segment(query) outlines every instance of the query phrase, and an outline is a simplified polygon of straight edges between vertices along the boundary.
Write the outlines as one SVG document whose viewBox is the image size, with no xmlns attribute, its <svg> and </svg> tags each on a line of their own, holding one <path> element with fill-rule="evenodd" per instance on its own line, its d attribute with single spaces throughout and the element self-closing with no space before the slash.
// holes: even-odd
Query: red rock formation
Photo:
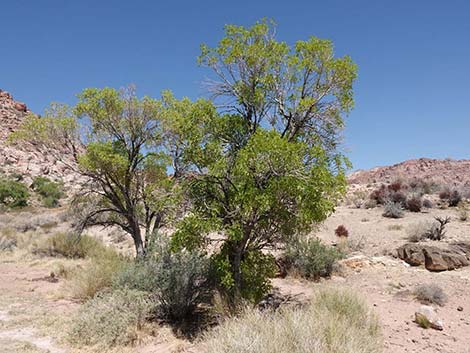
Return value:
<svg viewBox="0 0 470 353">
<path fill-rule="evenodd" d="M 27 116 L 32 113 L 27 107 L 25 103 L 15 101 L 10 93 L 0 90 L 0 175 L 5 174 L 21 174 L 27 179 L 31 179 L 35 176 L 42 175 L 46 175 L 55 179 L 61 179 L 67 184 L 74 184 L 77 179 L 77 175 L 70 170 L 66 165 L 56 160 L 49 154 L 32 144 L 23 143 L 17 147 L 7 143 L 8 136 L 19 127 Z"/>
<path fill-rule="evenodd" d="M 348 176 L 349 184 L 387 183 L 399 178 L 407 180 L 418 178 L 434 181 L 438 183 L 452 185 L 470 185 L 470 160 L 457 160 L 447 159 L 443 160 L 424 158 L 410 160 L 390 166 L 380 167 L 373 168 L 369 170 L 360 170 L 353 173 Z"/>
</svg>

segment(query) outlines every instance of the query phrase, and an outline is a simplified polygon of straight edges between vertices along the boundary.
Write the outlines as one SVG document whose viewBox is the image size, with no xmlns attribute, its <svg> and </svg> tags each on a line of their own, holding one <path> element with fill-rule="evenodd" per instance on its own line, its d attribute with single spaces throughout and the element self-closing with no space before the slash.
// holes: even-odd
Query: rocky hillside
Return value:
<svg viewBox="0 0 470 353">
<path fill-rule="evenodd" d="M 55 179 L 60 179 L 66 184 L 74 184 L 78 176 L 62 163 L 53 158 L 50 154 L 31 144 L 21 144 L 21 146 L 13 146 L 7 143 L 8 136 L 19 127 L 27 116 L 32 113 L 25 103 L 15 101 L 11 94 L 0 89 L 0 174 L 18 174 L 23 175 L 26 180 L 36 176 L 46 176 Z"/>
<path fill-rule="evenodd" d="M 351 184 L 359 184 L 382 183 L 390 182 L 398 178 L 407 179 L 421 178 L 425 180 L 431 180 L 441 184 L 470 186 L 470 160 L 452 160 L 448 159 L 444 160 L 424 158 L 410 160 L 390 166 L 373 168 L 369 170 L 359 170 L 349 175 L 348 179 Z"/>
</svg>

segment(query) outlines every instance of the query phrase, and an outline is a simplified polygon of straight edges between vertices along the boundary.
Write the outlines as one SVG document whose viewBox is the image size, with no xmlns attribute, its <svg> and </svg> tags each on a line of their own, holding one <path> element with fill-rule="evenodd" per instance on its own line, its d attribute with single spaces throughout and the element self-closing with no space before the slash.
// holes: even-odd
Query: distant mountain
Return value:
<svg viewBox="0 0 470 353">
<path fill-rule="evenodd" d="M 21 175 L 27 180 L 31 180 L 34 176 L 45 176 L 54 179 L 59 179 L 68 184 L 73 184 L 76 180 L 78 176 L 62 163 L 58 161 L 52 156 L 35 145 L 27 143 L 23 143 L 13 146 L 7 143 L 8 136 L 18 128 L 29 114 L 33 114 L 28 108 L 26 104 L 22 102 L 15 101 L 11 94 L 0 89 L 0 175 L 16 174 Z M 73 162 L 70 157 L 71 163 Z"/>
<path fill-rule="evenodd" d="M 432 180 L 442 184 L 455 185 L 463 185 L 470 186 L 470 160 L 456 160 L 448 159 L 442 160 L 438 159 L 420 158 L 406 161 L 390 166 L 378 167 L 367 170 L 360 170 L 353 173 L 348 176 L 349 184 L 356 184 L 384 183 L 392 181 L 399 178 L 407 180 L 417 178 L 421 178 L 425 180 Z"/>
</svg>

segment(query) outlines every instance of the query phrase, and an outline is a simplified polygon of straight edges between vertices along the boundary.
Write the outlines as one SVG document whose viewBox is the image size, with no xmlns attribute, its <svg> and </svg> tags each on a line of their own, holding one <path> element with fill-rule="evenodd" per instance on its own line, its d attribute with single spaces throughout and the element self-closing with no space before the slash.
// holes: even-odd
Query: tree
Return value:
<svg viewBox="0 0 470 353">
<path fill-rule="evenodd" d="M 53 104 L 44 117 L 30 116 L 20 130 L 11 136 L 13 141 L 28 140 L 46 148 L 64 161 L 63 156 L 72 154 L 76 165 L 69 160 L 64 160 L 72 168 L 85 177 L 85 181 L 73 201 L 72 206 L 80 215 L 79 232 L 92 225 L 117 226 L 132 236 L 135 245 L 137 256 L 143 256 L 151 240 L 151 236 L 173 212 L 178 196 L 174 179 L 168 176 L 167 169 L 171 162 L 171 156 L 162 144 L 162 125 L 163 117 L 171 113 L 163 107 L 162 101 L 146 97 L 139 99 L 132 88 L 119 91 L 109 88 L 99 89 L 89 88 L 78 95 L 79 102 L 71 109 L 64 105 Z"/>
<path fill-rule="evenodd" d="M 269 277 L 274 274 L 273 259 L 265 250 L 298 234 L 310 232 L 313 225 L 325 219 L 333 211 L 337 201 L 345 189 L 344 172 L 349 163 L 338 149 L 343 125 L 343 117 L 353 106 L 352 85 L 356 75 L 356 67 L 349 57 L 334 58 L 332 42 L 312 37 L 306 41 L 298 41 L 293 48 L 275 39 L 273 25 L 264 20 L 249 28 L 230 25 L 225 27 L 225 36 L 214 49 L 203 45 L 199 63 L 212 69 L 216 78 L 210 82 L 210 89 L 222 114 L 206 122 L 199 153 L 210 157 L 194 160 L 195 171 L 187 180 L 193 207 L 193 214 L 183 220 L 173 240 L 181 246 L 201 246 L 208 240 L 200 236 L 214 230 L 226 235 L 219 251 L 213 257 L 218 280 L 233 304 L 242 298 L 258 301 L 269 287 Z"/>
</svg>

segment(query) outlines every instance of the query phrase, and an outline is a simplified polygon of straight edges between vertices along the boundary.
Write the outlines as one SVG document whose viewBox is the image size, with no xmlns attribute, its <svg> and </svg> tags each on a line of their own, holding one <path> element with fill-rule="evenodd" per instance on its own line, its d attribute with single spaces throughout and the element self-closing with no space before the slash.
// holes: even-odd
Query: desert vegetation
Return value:
<svg viewBox="0 0 470 353">
<path fill-rule="evenodd" d="M 200 341 L 212 351 L 247 352 L 248 346 L 231 347 L 226 335 L 243 335 L 241 324 L 255 333 L 262 320 L 273 322 L 257 334 L 265 341 L 269 329 L 276 329 L 283 350 L 296 346 L 306 338 L 320 351 L 356 350 L 374 352 L 380 349 L 380 332 L 378 320 L 354 294 L 341 291 L 321 291 L 303 308 L 290 307 L 260 312 L 257 305 L 272 291 L 272 280 L 278 271 L 277 259 L 283 259 L 289 274 L 302 279 L 318 281 L 331 275 L 337 261 L 345 257 L 347 248 L 328 245 L 308 234 L 332 213 L 346 192 L 346 172 L 350 163 L 337 147 L 346 116 L 353 106 L 352 86 L 356 76 L 356 66 L 348 56 L 335 57 L 332 42 L 314 37 L 291 46 L 276 39 L 274 23 L 263 19 L 250 27 L 227 25 L 224 39 L 214 46 L 203 45 L 198 63 L 212 72 L 214 78 L 209 84 L 212 99 L 178 99 L 169 91 L 164 91 L 160 98 L 139 97 L 133 86 L 120 90 L 89 88 L 78 94 L 75 107 L 53 102 L 43 116 L 29 115 L 8 140 L 10 145 L 31 144 L 50 154 L 83 180 L 70 194 L 63 183 L 41 176 L 29 181 L 5 177 L 0 180 L 0 202 L 5 209 L 68 207 L 63 220 L 45 225 L 34 224 L 25 218 L 23 225 L 2 233 L 0 244 L 4 251 L 21 250 L 27 256 L 54 259 L 61 265 L 46 278 L 52 283 L 64 280 L 63 295 L 81 305 L 70 319 L 63 340 L 77 349 L 98 349 L 138 345 L 144 335 L 152 336 L 164 325 L 170 326 L 178 336 Z M 116 242 L 132 241 L 134 252 L 124 252 L 89 235 L 89 231 L 109 228 L 129 236 Z M 344 225 L 336 229 L 335 235 L 347 245 L 350 234 Z M 282 337 L 283 332 L 305 324 L 298 336 Z M 275 351 L 272 344 L 249 348 L 255 351 Z"/>
<path fill-rule="evenodd" d="M 336 57 L 332 41 L 311 37 L 291 45 L 277 39 L 275 23 L 264 19 L 249 27 L 226 25 L 223 38 L 214 45 L 202 45 L 197 63 L 209 73 L 208 98 L 178 98 L 168 89 L 156 98 L 139 96 L 136 88 L 86 88 L 78 94 L 75 106 L 54 102 L 42 117 L 25 112 L 24 123 L 8 136 L 8 146 L 36 146 L 75 176 L 73 184 L 52 176 L 0 173 L 0 259 L 15 274 L 5 279 L 21 280 L 17 268 L 35 273 L 18 292 L 5 290 L 11 303 L 0 306 L 0 327 L 16 324 L 2 319 L 17 309 L 14 297 L 26 298 L 38 322 L 52 331 L 58 344 L 78 352 L 133 352 L 148 342 L 159 342 L 167 331 L 173 339 L 198 351 L 223 353 L 262 352 L 381 352 L 384 347 L 381 320 L 387 320 L 388 338 L 392 339 L 391 327 L 398 322 L 391 309 L 424 304 L 446 310 L 459 301 L 447 293 L 460 293 L 453 283 L 458 274 L 429 281 L 434 272 L 458 270 L 470 264 L 470 245 L 460 240 L 468 225 L 470 193 L 465 186 L 444 184 L 417 177 L 380 180 L 349 187 L 346 174 L 351 166 L 341 147 L 346 116 L 354 106 L 353 87 L 358 69 L 349 56 Z M 408 313 L 400 312 L 401 335 L 417 329 L 441 327 L 430 318 L 418 315 L 412 325 Z M 63 312 L 45 325 L 44 312 L 36 312 L 37 297 Z M 404 346 L 394 341 L 386 347 L 391 353 Z M 171 347 L 171 351 L 185 352 L 184 348 Z M 48 292 L 44 285 L 58 285 Z M 429 271 L 415 271 L 419 265 Z M 36 275 L 36 268 L 48 272 Z"/>
</svg>

